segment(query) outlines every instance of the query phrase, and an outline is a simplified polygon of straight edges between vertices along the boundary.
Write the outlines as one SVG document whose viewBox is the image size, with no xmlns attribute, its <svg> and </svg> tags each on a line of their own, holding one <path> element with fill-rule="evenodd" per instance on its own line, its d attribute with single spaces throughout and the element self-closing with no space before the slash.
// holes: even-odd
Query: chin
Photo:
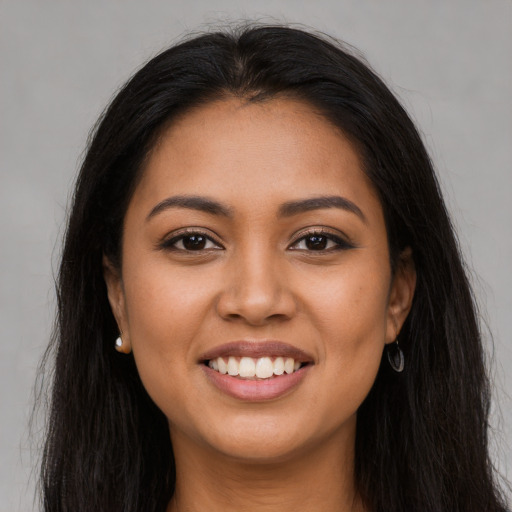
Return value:
<svg viewBox="0 0 512 512">
<path fill-rule="evenodd" d="M 254 464 L 258 465 L 265 464 L 269 465 L 283 463 L 292 460 L 305 450 L 305 443 L 294 443 L 289 439 L 283 439 L 275 438 L 269 441 L 266 437 L 253 438 L 246 440 L 229 440 L 229 442 L 218 445 L 215 448 L 222 456 L 233 461 L 244 464 Z"/>
<path fill-rule="evenodd" d="M 343 437 L 355 435 L 355 415 L 344 423 L 344 428 L 338 429 L 313 422 L 308 423 L 305 418 L 297 418 L 292 422 L 287 422 L 285 417 L 259 417 L 256 422 L 254 415 L 237 417 L 229 422 L 229 427 L 225 426 L 210 430 L 206 435 L 206 441 L 215 452 L 225 457 L 241 463 L 254 464 L 276 464 L 302 458 L 312 451 L 319 449 L 324 441 L 337 436 Z"/>
</svg>

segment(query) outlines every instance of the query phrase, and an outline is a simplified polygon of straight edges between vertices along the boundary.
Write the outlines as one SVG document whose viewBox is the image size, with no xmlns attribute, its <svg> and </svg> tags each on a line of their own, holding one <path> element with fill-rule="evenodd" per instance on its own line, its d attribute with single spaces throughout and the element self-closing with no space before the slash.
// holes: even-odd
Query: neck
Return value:
<svg viewBox="0 0 512 512">
<path fill-rule="evenodd" d="M 177 472 L 175 493 L 166 512 L 229 512 L 233 511 L 256 512 L 319 512 L 364 512 L 364 507 L 355 490 L 354 477 L 354 443 L 341 443 L 345 448 L 340 451 L 339 438 L 336 443 L 337 449 L 333 449 L 333 444 L 329 442 L 278 461 L 266 462 L 242 461 L 208 450 L 198 450 L 197 445 L 173 438 Z"/>
</svg>

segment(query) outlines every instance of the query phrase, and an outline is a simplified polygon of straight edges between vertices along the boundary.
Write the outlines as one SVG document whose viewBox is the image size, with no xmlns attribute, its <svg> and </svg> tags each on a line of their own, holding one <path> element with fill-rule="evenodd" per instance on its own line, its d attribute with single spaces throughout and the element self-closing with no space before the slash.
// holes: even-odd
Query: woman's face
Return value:
<svg viewBox="0 0 512 512">
<path fill-rule="evenodd" d="M 282 98 L 256 104 L 231 98 L 196 108 L 179 119 L 165 132 L 153 150 L 127 210 L 124 227 L 121 274 L 107 266 L 106 275 L 110 300 L 127 348 L 131 348 L 145 389 L 168 419 L 175 451 L 182 443 L 240 459 L 275 460 L 328 443 L 353 442 L 357 410 L 374 382 L 385 344 L 393 342 L 409 310 L 414 287 L 413 264 L 405 262 L 392 278 L 383 212 L 378 197 L 361 168 L 361 162 L 352 144 L 334 127 L 305 103 Z"/>
</svg>

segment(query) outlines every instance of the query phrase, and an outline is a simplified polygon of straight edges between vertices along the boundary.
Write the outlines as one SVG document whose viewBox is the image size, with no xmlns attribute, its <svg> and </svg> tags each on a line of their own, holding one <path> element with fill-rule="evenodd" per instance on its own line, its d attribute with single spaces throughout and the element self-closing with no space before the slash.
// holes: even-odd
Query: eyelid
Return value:
<svg viewBox="0 0 512 512">
<path fill-rule="evenodd" d="M 292 247 L 296 245 L 301 241 L 309 236 L 323 236 L 336 243 L 337 247 L 324 250 L 315 251 L 311 250 L 306 252 L 315 252 L 319 253 L 352 248 L 356 247 L 355 245 L 348 236 L 338 230 L 331 229 L 326 227 L 310 227 L 299 231 L 293 235 L 293 240 L 288 247 L 289 250 L 299 250 Z"/>
<path fill-rule="evenodd" d="M 224 246 L 219 240 L 219 236 L 208 229 L 197 227 L 187 227 L 173 231 L 165 236 L 162 241 L 157 244 L 157 249 L 171 250 L 173 249 L 177 251 L 186 253 L 191 252 L 198 252 L 212 250 L 225 250 Z M 314 252 L 323 253 L 338 250 L 342 250 L 356 247 L 356 245 L 352 242 L 348 236 L 336 229 L 323 226 L 303 228 L 292 236 L 293 240 L 286 249 L 293 250 L 305 250 L 293 248 L 305 238 L 309 236 L 323 236 L 334 242 L 338 246 L 328 249 L 315 251 L 311 250 L 307 250 L 307 252 Z M 177 249 L 174 245 L 181 239 L 187 236 L 192 236 L 197 235 L 204 237 L 217 246 L 216 248 L 212 248 L 195 251 L 189 251 L 186 249 Z"/>
<path fill-rule="evenodd" d="M 179 240 L 187 236 L 199 235 L 204 237 L 219 247 L 215 248 L 204 249 L 201 251 L 216 250 L 222 250 L 226 248 L 220 243 L 218 235 L 207 229 L 198 227 L 187 227 L 172 231 L 165 236 L 162 241 L 157 244 L 157 248 L 167 250 L 174 250 L 186 253 L 191 252 L 201 252 L 200 250 L 196 251 L 189 251 L 185 249 L 176 249 L 174 246 Z"/>
</svg>

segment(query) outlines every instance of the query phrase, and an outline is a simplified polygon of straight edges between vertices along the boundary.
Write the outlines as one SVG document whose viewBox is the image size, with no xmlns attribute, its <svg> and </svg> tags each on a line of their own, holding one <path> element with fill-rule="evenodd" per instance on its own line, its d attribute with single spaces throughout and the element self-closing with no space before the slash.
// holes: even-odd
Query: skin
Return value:
<svg viewBox="0 0 512 512">
<path fill-rule="evenodd" d="M 410 309 L 416 277 L 410 251 L 405 251 L 392 277 L 383 212 L 375 191 L 361 168 L 359 156 L 347 138 L 307 104 L 285 98 L 256 103 L 230 98 L 197 107 L 172 124 L 163 134 L 153 150 L 127 210 L 122 247 L 122 270 L 115 269 L 105 258 L 105 274 L 110 302 L 124 340 L 121 351 L 132 351 L 145 388 L 168 419 L 177 467 L 177 490 L 168 510 L 323 511 L 365 510 L 353 487 L 354 447 L 357 410 L 374 382 L 385 345 L 394 341 Z M 300 384 L 284 396 L 268 401 L 248 402 L 226 395 L 209 382 L 199 360 L 201 354 L 224 343 L 240 339 L 285 341 L 311 355 L 313 364 Z M 356 205 L 362 215 L 343 208 L 320 208 L 284 216 L 279 213 L 284 203 L 321 196 L 341 196 Z M 148 216 L 161 201 L 176 195 L 208 197 L 229 210 L 230 216 L 173 206 Z M 186 251 L 179 237 L 185 227 L 211 238 L 203 249 Z M 306 235 L 316 233 L 327 246 L 313 251 Z"/>
</svg>

